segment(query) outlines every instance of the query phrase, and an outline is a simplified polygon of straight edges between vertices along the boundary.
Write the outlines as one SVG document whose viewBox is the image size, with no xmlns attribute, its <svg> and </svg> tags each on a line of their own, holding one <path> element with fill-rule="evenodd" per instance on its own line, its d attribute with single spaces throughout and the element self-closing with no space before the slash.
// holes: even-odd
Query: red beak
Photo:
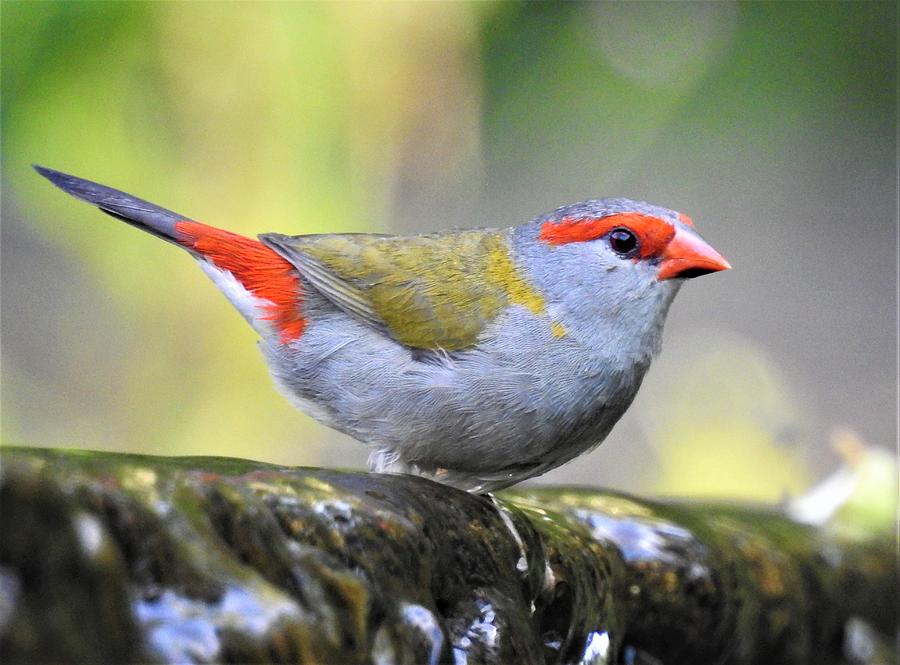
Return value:
<svg viewBox="0 0 900 665">
<path fill-rule="evenodd" d="M 674 278 L 690 278 L 714 272 L 731 269 L 731 265 L 722 256 L 695 233 L 691 231 L 677 228 L 676 232 L 663 251 L 657 279 L 661 281 Z"/>
</svg>

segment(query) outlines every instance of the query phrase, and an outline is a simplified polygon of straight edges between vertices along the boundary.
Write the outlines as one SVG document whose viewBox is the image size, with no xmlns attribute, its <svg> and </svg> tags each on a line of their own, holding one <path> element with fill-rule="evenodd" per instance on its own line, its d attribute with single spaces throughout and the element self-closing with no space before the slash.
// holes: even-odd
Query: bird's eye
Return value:
<svg viewBox="0 0 900 665">
<path fill-rule="evenodd" d="M 638 245 L 638 240 L 634 233 L 628 229 L 624 228 L 618 228 L 611 231 L 608 236 L 611 248 L 618 254 L 625 256 L 631 255 L 636 249 Z"/>
</svg>

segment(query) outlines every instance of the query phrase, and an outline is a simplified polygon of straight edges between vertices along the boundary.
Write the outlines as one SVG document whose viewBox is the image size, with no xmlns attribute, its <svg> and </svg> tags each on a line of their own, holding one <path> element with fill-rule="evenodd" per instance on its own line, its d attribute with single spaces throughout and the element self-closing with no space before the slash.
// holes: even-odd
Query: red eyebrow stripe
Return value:
<svg viewBox="0 0 900 665">
<path fill-rule="evenodd" d="M 599 218 L 564 218 L 558 222 L 547 222 L 542 225 L 539 235 L 540 239 L 550 244 L 557 245 L 594 240 L 603 236 L 613 229 L 619 227 L 626 227 L 633 231 L 638 237 L 640 245 L 639 256 L 643 258 L 659 256 L 676 232 L 673 226 L 660 218 L 639 213 L 620 213 Z"/>
<path fill-rule="evenodd" d="M 178 242 L 199 253 L 219 268 L 229 272 L 249 291 L 257 297 L 271 303 L 265 307 L 269 312 L 262 318 L 272 321 L 280 332 L 282 342 L 298 339 L 306 328 L 306 321 L 301 314 L 302 300 L 302 291 L 299 278 L 292 264 L 257 240 L 196 222 L 184 220 L 175 223 Z"/>
</svg>

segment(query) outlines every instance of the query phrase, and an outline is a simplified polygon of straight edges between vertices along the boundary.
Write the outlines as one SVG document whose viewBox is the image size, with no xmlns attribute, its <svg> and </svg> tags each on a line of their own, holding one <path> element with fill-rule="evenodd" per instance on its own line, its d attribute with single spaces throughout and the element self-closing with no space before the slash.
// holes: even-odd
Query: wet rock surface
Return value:
<svg viewBox="0 0 900 665">
<path fill-rule="evenodd" d="M 896 629 L 897 586 L 893 539 L 847 540 L 791 522 L 769 510 L 694 503 L 654 502 L 591 489 L 512 490 L 493 498 L 471 495 L 418 478 L 291 468 L 220 458 L 169 458 L 89 452 L 3 448 L 0 458 L 0 661 L 35 662 L 546 663 L 847 663 L 847 625 L 862 625 L 851 637 L 872 642 Z"/>
</svg>

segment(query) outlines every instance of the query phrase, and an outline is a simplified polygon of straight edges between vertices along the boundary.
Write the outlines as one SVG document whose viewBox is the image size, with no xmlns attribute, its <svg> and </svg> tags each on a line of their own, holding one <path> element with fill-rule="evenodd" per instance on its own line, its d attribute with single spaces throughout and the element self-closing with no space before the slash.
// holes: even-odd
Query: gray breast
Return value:
<svg viewBox="0 0 900 665">
<path fill-rule="evenodd" d="M 631 402 L 648 363 L 596 355 L 575 339 L 553 335 L 546 318 L 515 307 L 491 325 L 477 349 L 447 354 L 416 354 L 365 325 L 313 298 L 307 305 L 317 309 L 306 332 L 288 354 L 276 341 L 262 344 L 277 383 L 299 408 L 328 425 L 375 448 L 377 466 L 392 465 L 432 473 L 450 473 L 459 479 L 454 484 L 471 486 L 470 480 L 488 477 L 527 477 L 565 461 L 601 441 Z"/>
</svg>

